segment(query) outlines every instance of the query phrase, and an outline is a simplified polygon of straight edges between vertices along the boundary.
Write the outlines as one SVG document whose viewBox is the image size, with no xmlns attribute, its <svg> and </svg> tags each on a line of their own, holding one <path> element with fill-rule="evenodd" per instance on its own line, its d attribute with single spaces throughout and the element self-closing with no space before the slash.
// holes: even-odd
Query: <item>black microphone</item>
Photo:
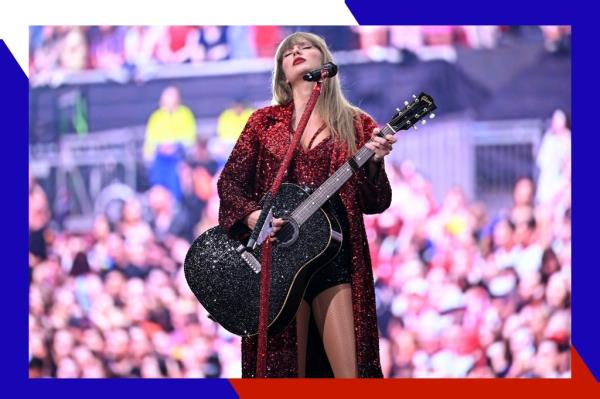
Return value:
<svg viewBox="0 0 600 399">
<path fill-rule="evenodd" d="M 321 78 L 321 74 L 322 70 L 326 70 L 328 73 L 328 78 L 334 77 L 337 73 L 338 69 L 336 65 L 331 62 L 328 62 L 324 64 L 323 63 L 322 67 L 306 73 L 302 78 L 306 81 L 319 81 Z"/>
</svg>

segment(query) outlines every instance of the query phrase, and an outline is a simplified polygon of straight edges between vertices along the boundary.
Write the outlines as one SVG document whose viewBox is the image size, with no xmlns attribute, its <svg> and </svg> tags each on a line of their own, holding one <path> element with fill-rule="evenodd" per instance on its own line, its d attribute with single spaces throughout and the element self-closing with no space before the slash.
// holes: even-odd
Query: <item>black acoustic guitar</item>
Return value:
<svg viewBox="0 0 600 399">
<path fill-rule="evenodd" d="M 374 153 L 366 147 L 362 147 L 350 160 L 343 165 L 318 188 L 311 193 L 294 184 L 288 183 L 282 184 L 273 205 L 272 217 L 282 218 L 288 222 L 278 231 L 273 245 L 270 275 L 269 314 L 269 333 L 278 333 L 294 318 L 309 281 L 314 274 L 336 256 L 340 249 L 344 238 L 338 221 L 323 205 L 335 194 L 357 169 L 363 166 Z M 249 336 L 257 334 L 259 308 L 261 244 L 247 249 L 246 244 L 229 238 L 223 227 L 217 226 L 206 231 L 194 241 L 187 254 L 184 265 L 185 277 L 192 291 L 214 320 L 236 335 Z M 405 102 L 404 109 L 399 109 L 381 131 L 380 135 L 393 134 L 400 130 L 407 130 L 428 115 L 432 118 L 436 105 L 429 95 L 422 93 L 411 102 Z"/>
</svg>

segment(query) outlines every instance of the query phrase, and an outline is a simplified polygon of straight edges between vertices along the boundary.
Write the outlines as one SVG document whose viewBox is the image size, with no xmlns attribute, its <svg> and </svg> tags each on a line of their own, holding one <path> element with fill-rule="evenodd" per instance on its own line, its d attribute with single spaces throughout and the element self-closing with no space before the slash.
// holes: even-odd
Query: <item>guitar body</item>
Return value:
<svg viewBox="0 0 600 399">
<path fill-rule="evenodd" d="M 196 239 L 187 254 L 184 266 L 185 277 L 192 291 L 214 320 L 236 335 L 250 336 L 258 333 L 259 298 L 261 273 L 255 272 L 242 258 L 236 250 L 241 243 L 228 237 L 226 231 L 219 225 L 208 230 Z M 299 227 L 296 238 L 289 241 L 290 236 L 280 237 L 285 229 L 279 231 L 277 237 L 288 242 L 284 245 L 273 242 L 270 272 L 269 315 L 269 333 L 276 333 L 282 330 L 294 317 L 302 299 L 310 278 L 339 253 L 342 243 L 342 231 L 336 218 L 329 212 L 321 208 L 313 214 Z M 273 217 L 284 217 L 290 213 L 310 195 L 296 184 L 283 183 L 275 200 L 273 211 Z M 252 253 L 260 262 L 261 246 L 257 246 Z"/>
</svg>

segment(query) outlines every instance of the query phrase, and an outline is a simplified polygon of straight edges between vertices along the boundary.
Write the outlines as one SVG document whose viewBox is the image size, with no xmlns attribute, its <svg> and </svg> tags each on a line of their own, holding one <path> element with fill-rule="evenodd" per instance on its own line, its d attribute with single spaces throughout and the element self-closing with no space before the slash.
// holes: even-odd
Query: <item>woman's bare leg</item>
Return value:
<svg viewBox="0 0 600 399">
<path fill-rule="evenodd" d="M 313 300 L 312 307 L 316 324 L 321 334 L 325 350 L 335 377 L 340 378 L 357 378 L 358 372 L 356 354 L 351 288 L 350 284 L 342 284 L 330 288 L 317 295 Z"/>
<path fill-rule="evenodd" d="M 302 300 L 296 315 L 297 340 L 298 356 L 298 378 L 304 378 L 306 374 L 306 357 L 308 334 L 310 315 L 310 305 L 304 300 Z"/>
</svg>

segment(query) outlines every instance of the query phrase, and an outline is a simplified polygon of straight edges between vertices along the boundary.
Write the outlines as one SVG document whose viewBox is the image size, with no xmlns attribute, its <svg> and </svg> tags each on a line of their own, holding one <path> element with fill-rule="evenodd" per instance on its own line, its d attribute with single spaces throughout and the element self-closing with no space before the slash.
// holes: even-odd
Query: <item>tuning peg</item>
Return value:
<svg viewBox="0 0 600 399">
<path fill-rule="evenodd" d="M 416 95 L 413 94 L 412 96 L 415 100 L 417 98 Z"/>
<path fill-rule="evenodd" d="M 432 112 L 429 116 L 430 119 L 434 119 L 436 115 L 433 113 Z"/>
<path fill-rule="evenodd" d="M 427 120 L 426 122 L 426 120 L 422 120 L 421 123 L 422 125 L 426 125 Z"/>
<path fill-rule="evenodd" d="M 413 129 L 416 130 L 418 130 L 417 125 L 413 125 Z"/>
<path fill-rule="evenodd" d="M 408 101 L 404 101 L 404 105 L 407 106 L 409 105 L 409 102 Z"/>
<path fill-rule="evenodd" d="M 396 108 L 396 112 L 398 113 L 402 113 L 401 112 L 400 108 Z"/>
</svg>

